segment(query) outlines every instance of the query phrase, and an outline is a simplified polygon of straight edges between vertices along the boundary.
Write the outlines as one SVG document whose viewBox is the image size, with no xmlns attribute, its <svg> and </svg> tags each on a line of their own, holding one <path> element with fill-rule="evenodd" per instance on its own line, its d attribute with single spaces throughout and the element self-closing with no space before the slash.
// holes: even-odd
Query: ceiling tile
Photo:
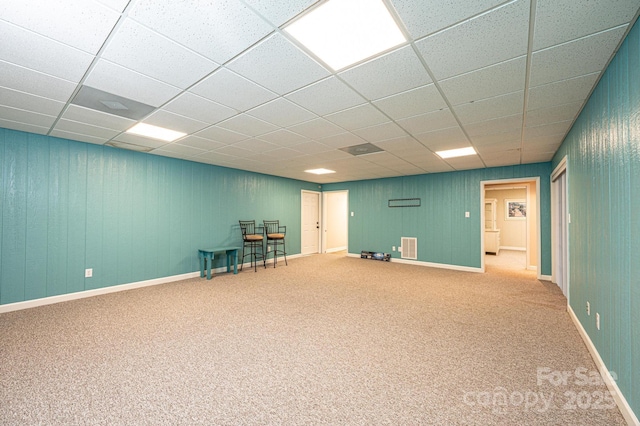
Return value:
<svg viewBox="0 0 640 426">
<path fill-rule="evenodd" d="M 497 133 L 493 133 L 477 136 L 471 137 L 471 142 L 472 140 L 474 146 L 480 148 L 492 145 L 499 144 L 503 145 L 506 144 L 511 144 L 515 143 L 520 144 L 522 139 L 522 128 L 517 128 L 509 131 Z"/>
<path fill-rule="evenodd" d="M 114 63 L 172 85 L 185 89 L 216 69 L 219 65 L 187 49 L 173 41 L 146 28 L 130 19 L 126 19 L 111 38 L 101 57 Z"/>
<path fill-rule="evenodd" d="M 266 152 L 264 156 L 271 158 L 284 160 L 291 159 L 299 157 L 303 155 L 302 153 L 293 149 L 281 147 L 277 149 Z"/>
<path fill-rule="evenodd" d="M 464 170 L 484 168 L 485 166 L 480 157 L 475 155 L 470 155 L 472 156 L 468 156 L 446 159 L 445 161 L 452 167 L 456 170 Z"/>
<path fill-rule="evenodd" d="M 500 133 L 513 132 L 521 130 L 522 127 L 523 117 L 522 113 L 508 116 L 467 125 L 463 126 L 471 139 L 480 136 L 490 135 Z"/>
<path fill-rule="evenodd" d="M 317 117 L 316 115 L 283 98 L 278 98 L 274 100 L 253 109 L 247 112 L 248 114 L 280 127 L 286 127 L 300 123 Z"/>
<path fill-rule="evenodd" d="M 95 138 L 99 138 L 106 141 L 114 137 L 120 133 L 120 131 L 106 128 L 84 123 L 82 123 L 65 119 L 60 119 L 56 124 L 54 130 L 64 131 L 84 135 L 91 136 Z"/>
<path fill-rule="evenodd" d="M 429 85 L 414 89 L 384 98 L 375 101 L 372 103 L 393 119 L 401 119 L 445 108 L 447 105 L 434 84 Z"/>
<path fill-rule="evenodd" d="M 429 75 L 416 55 L 410 45 L 387 54 L 340 73 L 339 76 L 360 93 L 368 99 L 378 99 L 421 86 L 431 82 Z"/>
<path fill-rule="evenodd" d="M 0 75 L 2 79 L 0 85 L 7 88 L 63 102 L 67 102 L 76 87 L 74 83 L 9 63 L 0 60 Z"/>
<path fill-rule="evenodd" d="M 318 139 L 318 141 L 326 145 L 336 148 L 340 148 L 362 144 L 367 142 L 365 140 L 354 134 L 349 132 L 345 132 L 339 134 L 330 136 L 325 138 Z M 342 156 L 338 157 L 342 159 Z"/>
<path fill-rule="evenodd" d="M 583 101 L 587 98 L 599 76 L 599 72 L 587 75 L 548 84 L 529 89 L 528 109 L 541 109 L 578 101 Z"/>
<path fill-rule="evenodd" d="M 534 127 L 526 127 L 525 130 L 524 141 L 526 141 L 540 137 L 546 136 L 563 135 L 568 131 L 573 121 L 562 121 L 558 122 Z"/>
<path fill-rule="evenodd" d="M 319 118 L 289 127 L 288 130 L 312 139 L 322 138 L 332 136 L 344 132 L 344 130 L 323 118 Z"/>
<path fill-rule="evenodd" d="M 79 82 L 84 75 L 93 60 L 94 56 L 85 52 L 0 20 L 0 59 L 18 65 L 70 81 Z"/>
<path fill-rule="evenodd" d="M 315 154 L 330 151 L 334 149 L 334 148 L 318 142 L 313 141 L 309 141 L 303 143 L 292 146 L 289 148 L 301 153 L 306 154 Z"/>
<path fill-rule="evenodd" d="M 496 167 L 507 166 L 517 164 L 520 162 L 520 157 L 521 153 L 518 151 L 509 151 L 491 155 L 493 156 L 485 157 L 483 155 L 483 160 L 487 167 Z"/>
<path fill-rule="evenodd" d="M 50 136 L 88 143 L 100 145 L 103 145 L 108 139 L 92 136 L 79 134 L 77 133 L 55 129 L 49 133 Z"/>
<path fill-rule="evenodd" d="M 547 49 L 533 53 L 531 70 L 530 85 L 533 87 L 578 76 L 601 71 L 608 62 L 626 30 L 626 26 L 623 26 Z"/>
<path fill-rule="evenodd" d="M 202 137 L 207 139 L 211 139 L 218 142 L 222 143 L 226 145 L 241 141 L 250 137 L 242 133 L 240 133 L 220 127 L 216 125 L 207 128 L 199 132 L 197 132 L 196 136 Z"/>
<path fill-rule="evenodd" d="M 374 125 L 383 123 L 390 120 L 370 104 L 364 104 L 336 113 L 328 115 L 325 118 L 347 130 L 353 130 Z"/>
<path fill-rule="evenodd" d="M 8 106 L 14 108 L 27 110 L 47 115 L 57 116 L 62 110 L 65 105 L 65 103 L 19 91 L 10 89 L 8 88 L 0 87 L 0 105 Z"/>
<path fill-rule="evenodd" d="M 130 0 L 97 0 L 101 3 L 113 9 L 119 13 L 123 12 L 128 4 L 130 3 Z"/>
<path fill-rule="evenodd" d="M 156 107 L 163 104 L 180 93 L 180 89 L 151 78 L 113 63 L 100 59 L 85 81 L 85 85 L 110 93 L 150 105 Z"/>
<path fill-rule="evenodd" d="M 393 0 L 393 4 L 405 25 L 414 39 L 433 33 L 456 23 L 467 19 L 475 15 L 488 10 L 504 2 L 501 0 L 476 0 L 472 1 L 464 0 L 453 0 L 432 2 L 428 2 L 421 0 Z"/>
<path fill-rule="evenodd" d="M 470 144 L 467 137 L 459 126 L 447 128 L 429 132 L 420 133 L 415 136 L 422 144 L 433 151 L 451 149 L 470 146 Z"/>
<path fill-rule="evenodd" d="M 522 152 L 522 164 L 527 164 L 552 161 L 551 160 L 553 157 L 553 152 L 545 153 L 532 153 Z"/>
<path fill-rule="evenodd" d="M 278 145 L 255 138 L 243 140 L 232 145 L 234 147 L 236 147 L 249 150 L 257 153 L 261 153 L 274 150 L 280 148 Z"/>
<path fill-rule="evenodd" d="M 163 110 L 158 110 L 142 121 L 145 123 L 166 128 L 185 133 L 192 133 L 203 129 L 209 126 L 209 124 L 180 115 Z"/>
<path fill-rule="evenodd" d="M 204 98 L 188 92 L 184 92 L 163 107 L 163 109 L 181 115 L 190 117 L 209 124 L 215 124 L 236 114 L 236 110 L 227 107 Z"/>
<path fill-rule="evenodd" d="M 454 105 L 458 105 L 463 103 L 497 96 L 517 91 L 523 89 L 524 85 L 526 69 L 526 59 L 524 56 L 519 58 L 514 59 L 442 81 L 440 85 L 447 99 Z"/>
<path fill-rule="evenodd" d="M 299 14 L 307 8 L 319 0 L 290 0 L 286 1 L 276 0 L 245 0 L 248 5 L 252 7 L 261 15 L 271 22 L 274 26 L 279 27 L 283 24 Z"/>
<path fill-rule="evenodd" d="M 512 140 L 492 143 L 487 143 L 480 146 L 475 147 L 478 153 L 484 158 L 490 158 L 498 154 L 503 153 L 515 151 L 519 152 L 522 145 L 520 138 Z"/>
<path fill-rule="evenodd" d="M 215 72 L 197 85 L 189 90 L 194 93 L 240 111 L 245 111 L 277 97 L 276 94 L 224 68 Z"/>
<path fill-rule="evenodd" d="M 0 127 L 10 129 L 33 133 L 38 134 L 47 134 L 50 127 L 37 126 L 35 125 L 13 121 L 0 118 Z"/>
<path fill-rule="evenodd" d="M 286 98 L 319 115 L 325 115 L 358 105 L 363 104 L 366 100 L 334 76 L 328 78 L 303 88 L 287 95 Z"/>
<path fill-rule="evenodd" d="M 139 0 L 130 12 L 129 16 L 139 22 L 218 63 L 223 64 L 249 47 L 273 31 L 272 27 L 239 1 L 235 0 L 221 1 L 195 2 L 188 4 L 179 1 L 169 0 Z"/>
<path fill-rule="evenodd" d="M 517 1 L 508 3 L 489 12 L 421 40 L 416 45 L 437 79 L 443 79 L 498 63 L 523 55 L 527 53 L 528 32 L 521 29 L 528 27 L 529 11 L 530 7 L 528 1 Z"/>
<path fill-rule="evenodd" d="M 141 147 L 144 147 L 156 149 L 168 144 L 166 141 L 159 140 L 145 137 L 129 133 L 122 133 L 116 137 L 112 140 L 130 144 Z"/>
<path fill-rule="evenodd" d="M 277 126 L 266 122 L 246 114 L 240 114 L 224 121 L 218 124 L 217 126 L 230 130 L 252 136 L 258 136 L 272 131 L 277 129 Z"/>
<path fill-rule="evenodd" d="M 580 101 L 548 108 L 529 110 L 526 116 L 526 126 L 530 127 L 562 121 L 573 121 L 582 107 L 583 103 L 584 102 Z"/>
<path fill-rule="evenodd" d="M 588 35 L 629 22 L 633 19 L 638 10 L 638 0 L 601 1 L 579 0 L 537 0 L 536 7 L 536 16 L 533 46 L 534 51 Z"/>
<path fill-rule="evenodd" d="M 389 152 L 396 154 L 406 153 L 410 153 L 416 151 L 425 151 L 428 149 L 415 139 L 409 136 L 403 136 L 401 137 L 387 140 L 375 143 L 377 146 Z"/>
<path fill-rule="evenodd" d="M 136 122 L 132 120 L 98 111 L 71 104 L 67 108 L 61 118 L 78 122 L 90 124 L 101 127 L 118 131 L 123 131 L 133 126 Z"/>
<path fill-rule="evenodd" d="M 283 129 L 278 129 L 276 131 L 261 135 L 259 139 L 281 146 L 285 147 L 295 145 L 309 140 L 305 137 L 291 131 Z"/>
<path fill-rule="evenodd" d="M 513 93 L 458 105 L 453 108 L 456 114 L 463 124 L 468 124 L 492 119 L 510 115 L 517 111 L 522 111 L 524 106 L 524 91 L 519 91 Z"/>
<path fill-rule="evenodd" d="M 151 153 L 158 154 L 158 151 L 162 151 L 179 155 L 181 157 L 190 157 L 199 155 L 204 153 L 206 151 L 201 149 L 195 148 L 191 146 L 183 145 L 181 140 L 180 142 L 171 143 L 163 146 L 160 150 L 155 150 Z"/>
<path fill-rule="evenodd" d="M 411 134 L 416 134 L 428 132 L 451 127 L 457 126 L 457 122 L 449 109 L 444 109 L 396 121 L 398 124 Z"/>
<path fill-rule="evenodd" d="M 330 75 L 328 71 L 279 34 L 275 34 L 257 45 L 229 63 L 228 68 L 265 87 L 277 93 L 283 95 Z"/>
<path fill-rule="evenodd" d="M 356 130 L 352 132 L 369 142 L 376 142 L 399 137 L 406 135 L 406 132 L 396 124 L 391 122 L 381 124 Z"/>
<path fill-rule="evenodd" d="M 51 127 L 57 117 L 42 114 L 20 109 L 4 106 L 0 106 L 0 117 L 6 120 L 42 127 Z"/>
<path fill-rule="evenodd" d="M 191 147 L 206 151 L 217 149 L 227 145 L 219 142 L 193 135 L 189 135 L 179 140 L 180 145 Z"/>
<path fill-rule="evenodd" d="M 49 0 L 45 1 L 37 0 L 22 0 L 18 1 L 6 1 L 0 2 L 0 15 L 3 20 L 11 22 L 48 37 L 92 54 L 96 54 L 120 17 L 119 13 L 100 4 L 83 0 Z"/>
</svg>

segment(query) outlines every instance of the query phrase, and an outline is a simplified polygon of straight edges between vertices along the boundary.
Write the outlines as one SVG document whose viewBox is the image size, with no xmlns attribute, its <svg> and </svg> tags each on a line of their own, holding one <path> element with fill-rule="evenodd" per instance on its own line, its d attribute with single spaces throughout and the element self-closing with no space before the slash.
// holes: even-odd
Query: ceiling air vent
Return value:
<svg viewBox="0 0 640 426">
<path fill-rule="evenodd" d="M 401 247 L 402 249 L 401 254 L 401 258 L 408 259 L 417 260 L 417 238 L 413 237 L 401 237 Z"/>
<path fill-rule="evenodd" d="M 384 150 L 370 143 L 366 143 L 364 144 L 356 145 L 348 147 L 341 148 L 339 149 L 343 151 L 355 156 L 370 154 L 383 151 Z"/>
<path fill-rule="evenodd" d="M 99 111 L 138 121 L 152 112 L 155 108 L 152 106 L 123 97 L 87 86 L 82 86 L 71 102 L 73 104 Z"/>
</svg>

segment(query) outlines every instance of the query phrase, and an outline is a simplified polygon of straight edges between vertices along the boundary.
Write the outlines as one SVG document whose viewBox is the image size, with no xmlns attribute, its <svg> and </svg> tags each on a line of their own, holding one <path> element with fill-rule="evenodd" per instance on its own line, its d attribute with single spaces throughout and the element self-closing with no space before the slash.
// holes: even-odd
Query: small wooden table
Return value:
<svg viewBox="0 0 640 426">
<path fill-rule="evenodd" d="M 215 253 L 225 252 L 227 257 L 227 272 L 230 272 L 232 259 L 233 259 L 234 274 L 238 273 L 237 267 L 238 257 L 238 251 L 241 247 L 221 247 L 217 248 L 198 249 L 198 254 L 200 261 L 200 269 L 201 273 L 200 278 L 204 277 L 205 269 L 206 267 L 207 279 L 211 280 L 211 271 L 213 259 L 215 258 Z"/>
</svg>

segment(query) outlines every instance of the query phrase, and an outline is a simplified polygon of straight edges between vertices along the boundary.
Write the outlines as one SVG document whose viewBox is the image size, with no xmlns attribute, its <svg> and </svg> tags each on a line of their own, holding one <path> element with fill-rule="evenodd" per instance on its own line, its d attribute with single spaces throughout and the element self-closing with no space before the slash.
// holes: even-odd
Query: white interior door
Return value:
<svg viewBox="0 0 640 426">
<path fill-rule="evenodd" d="M 320 193 L 311 191 L 302 191 L 302 214 L 301 221 L 302 225 L 301 234 L 301 254 L 310 254 L 319 253 L 320 241 Z"/>
</svg>

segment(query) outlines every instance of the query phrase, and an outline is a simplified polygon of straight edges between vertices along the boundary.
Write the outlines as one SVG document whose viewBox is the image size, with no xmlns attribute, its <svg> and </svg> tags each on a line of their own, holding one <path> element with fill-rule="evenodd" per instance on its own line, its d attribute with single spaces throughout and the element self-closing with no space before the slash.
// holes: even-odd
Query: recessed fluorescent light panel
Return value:
<svg viewBox="0 0 640 426">
<path fill-rule="evenodd" d="M 139 123 L 125 132 L 151 138 L 166 141 L 171 142 L 186 135 L 186 133 L 179 132 L 164 128 L 143 123 Z"/>
<path fill-rule="evenodd" d="M 475 155 L 477 153 L 473 147 L 462 148 L 449 150 L 440 151 L 436 151 L 437 155 L 444 159 L 449 158 L 459 157 L 471 155 Z"/>
<path fill-rule="evenodd" d="M 335 171 L 323 168 L 319 168 L 317 169 L 313 169 L 305 170 L 305 172 L 319 175 L 326 174 L 335 173 Z"/>
<path fill-rule="evenodd" d="M 406 42 L 405 38 L 382 0 L 329 0 L 287 26 L 285 30 L 334 70 L 339 70 Z"/>
</svg>

